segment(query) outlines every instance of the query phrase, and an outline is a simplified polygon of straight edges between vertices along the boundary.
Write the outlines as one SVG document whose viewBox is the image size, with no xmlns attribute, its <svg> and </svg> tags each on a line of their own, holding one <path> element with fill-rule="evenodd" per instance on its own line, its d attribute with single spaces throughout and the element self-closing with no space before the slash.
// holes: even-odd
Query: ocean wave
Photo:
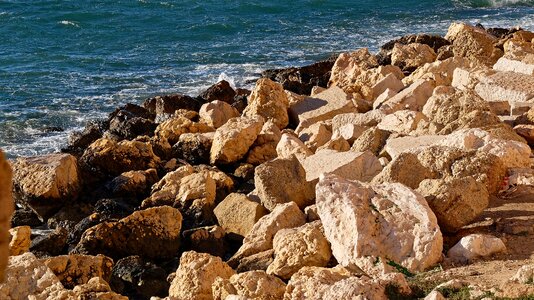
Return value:
<svg viewBox="0 0 534 300">
<path fill-rule="evenodd" d="M 80 28 L 79 24 L 78 24 L 75 22 L 67 20 L 61 20 L 63 21 L 59 21 L 58 24 L 69 26 Z"/>
<path fill-rule="evenodd" d="M 462 6 L 476 8 L 490 8 L 511 7 L 522 7 L 520 6 L 534 7 L 534 0 L 454 0 L 454 2 Z"/>
</svg>

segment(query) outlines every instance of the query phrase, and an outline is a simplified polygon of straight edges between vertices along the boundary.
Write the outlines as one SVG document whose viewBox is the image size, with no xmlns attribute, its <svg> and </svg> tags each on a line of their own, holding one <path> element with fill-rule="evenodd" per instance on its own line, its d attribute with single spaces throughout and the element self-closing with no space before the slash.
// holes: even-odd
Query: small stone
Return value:
<svg viewBox="0 0 534 300">
<path fill-rule="evenodd" d="M 481 234 L 472 234 L 462 238 L 462 239 L 447 252 L 447 257 L 454 262 L 461 263 L 468 263 L 473 261 L 476 259 L 484 258 L 492 255 L 506 251 L 506 247 L 502 240 L 494 236 Z"/>
</svg>

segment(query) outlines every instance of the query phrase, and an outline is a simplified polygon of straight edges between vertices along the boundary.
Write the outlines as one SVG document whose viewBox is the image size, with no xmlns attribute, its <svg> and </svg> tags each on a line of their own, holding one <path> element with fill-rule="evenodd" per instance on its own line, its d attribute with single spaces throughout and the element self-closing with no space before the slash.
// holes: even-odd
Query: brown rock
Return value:
<svg viewBox="0 0 534 300">
<path fill-rule="evenodd" d="M 45 259 L 43 259 L 44 264 L 57 276 L 65 288 L 71 289 L 76 286 L 88 283 L 93 277 L 98 277 L 109 283 L 111 277 L 111 273 L 113 266 L 113 260 L 103 255 L 92 256 L 84 255 L 64 255 Z"/>
<path fill-rule="evenodd" d="M 276 125 L 270 121 L 266 121 L 263 126 L 262 129 L 250 149 L 246 159 L 247 163 L 258 165 L 265 162 L 275 158 L 279 155 L 277 155 L 276 147 L 280 140 L 282 134 Z"/>
<path fill-rule="evenodd" d="M 494 47 L 494 45 L 497 41 L 497 39 L 486 32 L 482 29 L 462 23 L 453 23 L 449 28 L 445 38 L 451 42 L 454 55 L 467 58 L 471 61 L 481 64 L 489 65 L 493 65 L 503 53 L 499 49 Z"/>
<path fill-rule="evenodd" d="M 160 124 L 158 126 L 155 131 L 156 137 L 165 138 L 172 146 L 178 141 L 181 134 L 188 133 L 200 133 L 211 132 L 215 130 L 206 124 L 197 122 L 194 122 L 189 119 L 180 116 L 167 120 Z"/>
<path fill-rule="evenodd" d="M 201 120 L 210 126 L 214 128 L 218 128 L 225 124 L 229 119 L 236 117 L 240 115 L 238 111 L 228 103 L 223 101 L 216 100 L 211 102 L 204 104 L 200 109 L 199 113 Z"/>
<path fill-rule="evenodd" d="M 221 300 L 228 299 L 227 296 L 231 294 L 242 296 L 247 299 L 268 300 L 282 299 L 286 288 L 286 284 L 276 276 L 269 275 L 262 271 L 251 271 L 233 275 L 230 279 L 219 278 L 212 287 L 214 298 L 214 300 Z"/>
<path fill-rule="evenodd" d="M 248 234 L 256 222 L 268 212 L 262 205 L 250 200 L 245 194 L 232 193 L 225 198 L 214 210 L 214 213 L 219 223 L 225 230 L 228 234 L 232 234 L 242 238 Z"/>
<path fill-rule="evenodd" d="M 207 90 L 200 94 L 199 97 L 203 98 L 207 102 L 209 102 L 217 100 L 232 104 L 236 93 L 234 90 L 226 80 L 221 80 L 207 89 Z"/>
<path fill-rule="evenodd" d="M 19 226 L 9 230 L 9 234 L 11 235 L 11 240 L 9 243 L 9 256 L 15 256 L 23 254 L 29 251 L 31 243 L 31 230 L 30 226 Z"/>
<path fill-rule="evenodd" d="M 398 66 L 403 70 L 412 71 L 425 64 L 435 61 L 437 56 L 433 49 L 426 45 L 417 43 L 413 43 L 405 45 L 399 43 L 395 44 L 392 50 L 391 59 L 393 65 Z"/>
<path fill-rule="evenodd" d="M 332 268 L 316 267 L 303 267 L 298 272 L 293 275 L 287 285 L 284 297 L 285 300 L 303 300 L 307 299 L 318 300 L 324 299 L 323 297 L 326 291 L 335 283 L 341 280 L 351 277 L 353 275 L 348 271 L 341 267 Z"/>
<path fill-rule="evenodd" d="M 372 152 L 377 157 L 384 146 L 390 134 L 390 132 L 383 130 L 379 129 L 376 127 L 372 127 L 363 132 L 354 142 L 351 148 L 351 151 L 360 152 L 368 151 Z"/>
<path fill-rule="evenodd" d="M 272 121 L 280 129 L 285 128 L 288 124 L 289 120 L 287 111 L 289 104 L 288 98 L 280 84 L 274 82 L 267 78 L 261 78 L 256 84 L 256 86 L 249 97 L 248 104 L 243 113 L 243 117 L 253 117 L 260 116 L 268 121 Z"/>
</svg>

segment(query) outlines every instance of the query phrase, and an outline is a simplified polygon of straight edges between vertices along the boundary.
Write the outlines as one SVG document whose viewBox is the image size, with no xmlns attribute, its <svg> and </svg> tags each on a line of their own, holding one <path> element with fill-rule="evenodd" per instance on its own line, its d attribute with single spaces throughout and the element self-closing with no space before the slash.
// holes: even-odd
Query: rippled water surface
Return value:
<svg viewBox="0 0 534 300">
<path fill-rule="evenodd" d="M 83 126 L 87 120 L 103 117 L 117 106 L 127 102 L 139 103 L 146 97 L 164 93 L 179 92 L 195 95 L 221 78 L 228 78 L 238 86 L 257 77 L 260 71 L 267 68 L 304 64 L 327 57 L 332 53 L 364 47 L 376 50 L 382 43 L 404 34 L 421 32 L 444 34 L 450 22 L 460 20 L 492 27 L 520 26 L 534 31 L 534 1 L 517 0 L 429 1 L 358 1 L 159 1 L 146 0 L 130 1 L 22 1 L 0 1 L 0 145 L 11 157 L 54 152 L 64 146 L 68 133 Z M 63 127 L 65 132 L 47 132 L 46 127 Z"/>
</svg>

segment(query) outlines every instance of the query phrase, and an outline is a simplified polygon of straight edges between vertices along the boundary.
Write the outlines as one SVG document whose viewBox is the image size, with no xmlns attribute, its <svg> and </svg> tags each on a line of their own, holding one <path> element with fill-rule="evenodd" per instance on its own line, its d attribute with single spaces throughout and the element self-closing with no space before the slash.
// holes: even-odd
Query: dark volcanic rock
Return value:
<svg viewBox="0 0 534 300">
<path fill-rule="evenodd" d="M 142 170 L 125 172 L 111 180 L 106 186 L 114 197 L 128 197 L 138 199 L 142 199 L 148 196 L 152 185 L 158 181 L 159 179 L 156 169 L 149 169 L 145 171 Z"/>
<path fill-rule="evenodd" d="M 35 213 L 31 209 L 21 208 L 17 208 L 12 216 L 11 221 L 11 226 L 12 228 L 20 226 L 25 226 L 36 227 L 42 225 L 43 223 Z"/>
<path fill-rule="evenodd" d="M 193 98 L 189 96 L 180 94 L 172 94 L 168 95 L 159 96 L 145 100 L 142 106 L 151 112 L 158 115 L 165 114 L 173 114 L 176 110 L 181 109 L 191 110 L 198 112 L 201 106 L 205 101 L 201 97 Z"/>
<path fill-rule="evenodd" d="M 414 43 L 418 43 L 427 45 L 433 49 L 436 54 L 440 48 L 444 46 L 450 45 L 449 41 L 442 37 L 437 35 L 419 34 L 414 34 L 412 35 L 407 35 L 397 39 L 388 42 L 381 46 L 379 53 L 376 55 L 380 65 L 387 65 L 391 64 L 391 51 L 396 43 L 406 45 Z"/>
<path fill-rule="evenodd" d="M 266 77 L 274 81 L 281 83 L 285 89 L 301 95 L 309 95 L 313 86 L 327 87 L 330 76 L 331 70 L 337 57 L 331 57 L 329 59 L 317 62 L 310 65 L 295 68 L 275 69 L 266 70 L 262 72 L 262 77 Z"/>
<path fill-rule="evenodd" d="M 128 103 L 124 106 L 117 109 L 112 113 L 110 114 L 109 121 L 109 132 L 115 135 L 122 139 L 132 139 L 140 135 L 145 135 L 152 136 L 157 125 L 154 123 L 155 115 L 146 109 L 140 106 Z"/>
<path fill-rule="evenodd" d="M 92 143 L 103 136 L 103 134 L 109 127 L 109 121 L 89 121 L 86 125 L 83 131 L 79 132 L 75 132 L 69 136 L 67 149 L 62 149 L 63 152 L 65 152 L 81 155 L 85 149 Z"/>
<path fill-rule="evenodd" d="M 178 255 L 180 246 L 180 236 L 182 217 L 178 210 L 168 206 L 161 206 L 135 212 L 129 216 L 116 222 L 104 222 L 86 230 L 82 236 L 77 246 L 73 249 L 72 253 L 97 255 L 95 254 L 103 254 L 114 259 L 118 259 L 134 255 L 138 255 L 149 260 L 168 260 Z"/>
<path fill-rule="evenodd" d="M 212 144 L 212 140 L 203 134 L 197 133 L 186 133 L 181 135 L 180 136 L 178 141 L 172 148 L 172 157 L 182 159 L 193 165 L 204 164 L 208 164 L 210 159 L 210 152 Z"/>
<path fill-rule="evenodd" d="M 58 227 L 54 230 L 39 230 L 36 235 L 32 234 L 32 240 L 30 250 L 33 253 L 38 257 L 52 256 L 56 256 L 66 254 L 67 250 L 67 239 L 68 233 L 66 229 L 62 227 Z"/>
<path fill-rule="evenodd" d="M 232 105 L 236 92 L 227 81 L 223 80 L 208 88 L 208 89 L 199 95 L 205 102 L 210 102 L 216 100 L 224 101 Z"/>
<path fill-rule="evenodd" d="M 150 262 L 146 262 L 140 256 L 130 256 L 119 260 L 115 265 L 112 272 L 112 277 L 110 283 L 112 290 L 128 297 L 131 299 L 150 299 L 151 296 L 165 297 L 167 296 L 170 285 L 167 281 L 167 275 L 168 275 L 164 269 Z"/>
<path fill-rule="evenodd" d="M 215 256 L 224 257 L 227 250 L 227 244 L 225 238 L 225 232 L 223 228 L 219 226 L 215 225 L 216 226 L 203 227 L 187 230 L 182 233 L 184 251 L 193 250 L 197 252 L 208 253 Z"/>
<path fill-rule="evenodd" d="M 231 106 L 237 109 L 239 113 L 242 113 L 248 104 L 248 98 L 247 100 L 248 95 L 236 95 Z"/>
</svg>

